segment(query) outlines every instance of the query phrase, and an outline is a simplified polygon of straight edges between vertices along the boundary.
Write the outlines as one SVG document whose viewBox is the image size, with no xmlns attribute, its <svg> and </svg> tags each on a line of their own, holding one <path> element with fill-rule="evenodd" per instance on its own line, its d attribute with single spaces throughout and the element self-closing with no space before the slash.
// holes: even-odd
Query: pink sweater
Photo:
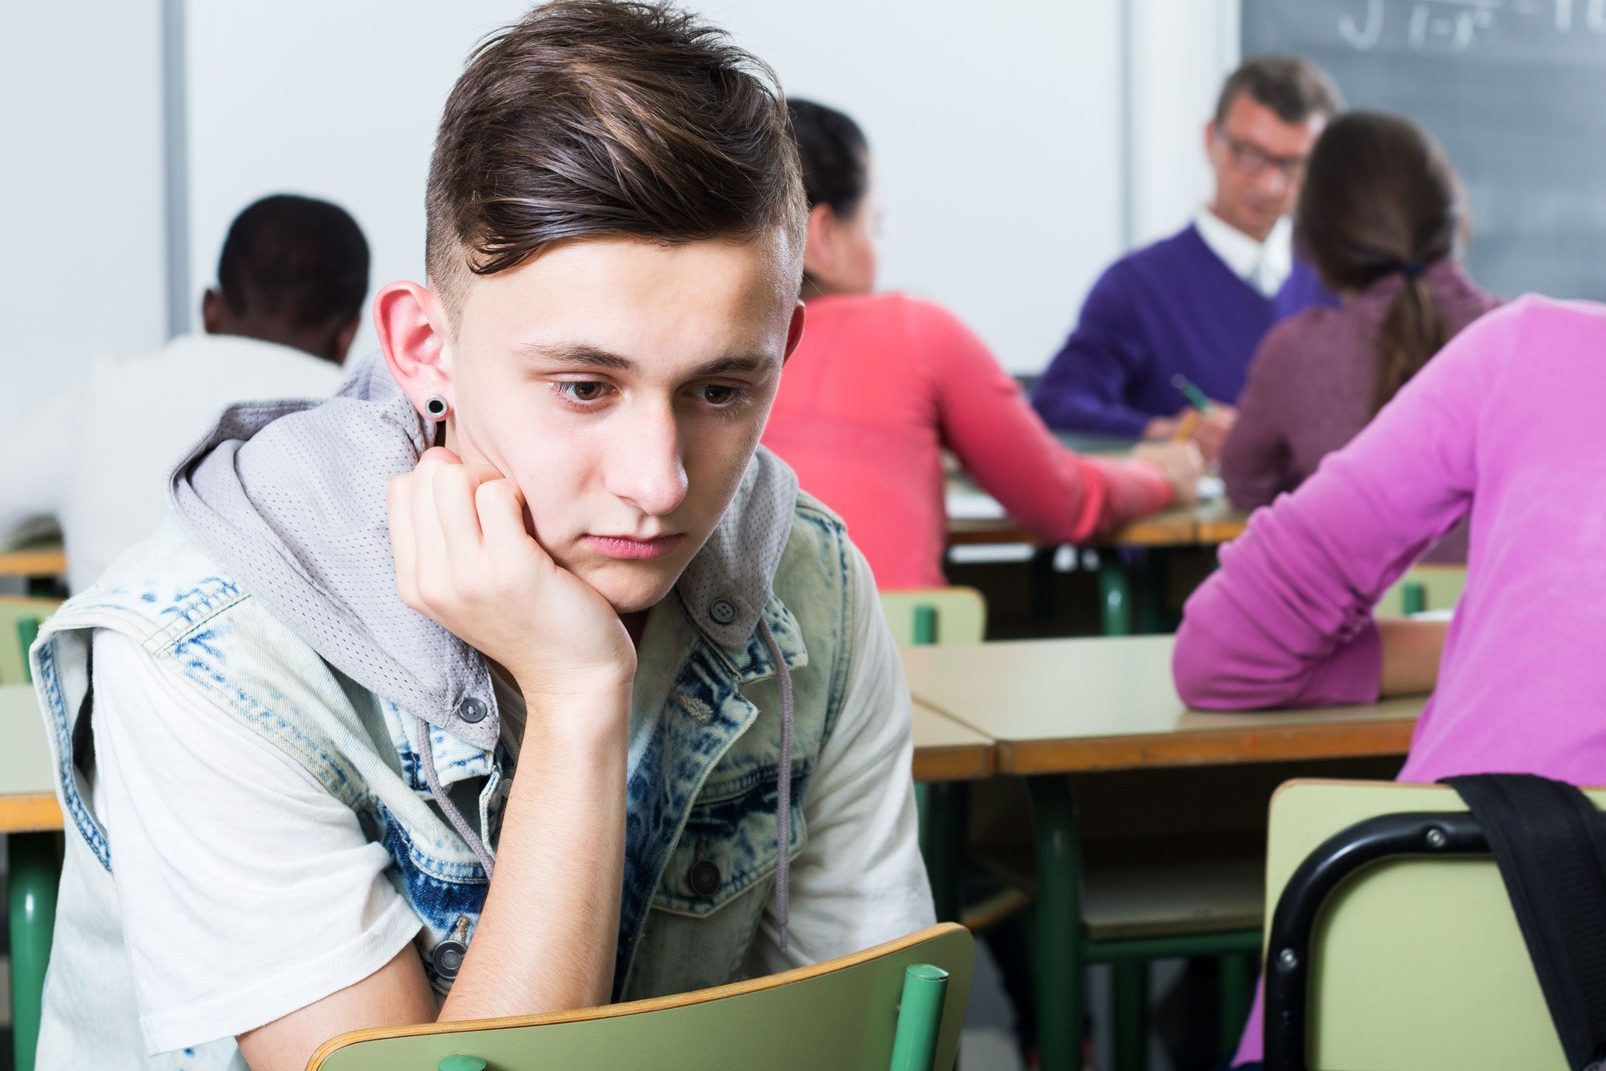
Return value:
<svg viewBox="0 0 1606 1071">
<path fill-rule="evenodd" d="M 1300 489 L 1254 515 L 1246 534 L 1221 553 L 1222 568 L 1188 600 L 1172 666 L 1179 692 L 1190 705 L 1213 710 L 1370 702 L 1378 696 L 1381 651 L 1371 610 L 1380 594 L 1461 517 L 1470 515 L 1469 579 L 1446 640 L 1437 688 L 1416 728 L 1401 780 L 1426 781 L 1468 772 L 1533 772 L 1585 785 L 1606 785 L 1606 454 L 1602 448 L 1602 399 L 1606 397 L 1606 306 L 1526 297 L 1486 316 L 1457 336 L 1348 447 L 1330 456 Z M 1238 1062 L 1260 1059 L 1262 1040 L 1258 1008 L 1239 1050 Z"/>
<path fill-rule="evenodd" d="M 1171 487 L 1158 469 L 1146 464 L 1081 457 L 1059 445 L 981 340 L 940 306 L 893 294 L 824 296 L 808 303 L 803 341 L 788 363 L 762 442 L 797 470 L 802 487 L 843 516 L 852 538 L 868 559 L 880 588 L 942 586 L 946 525 L 941 447 L 953 451 L 967 472 L 1021 524 L 1045 538 L 1078 543 L 1099 530 L 1158 509 L 1171 501 Z"/>
</svg>

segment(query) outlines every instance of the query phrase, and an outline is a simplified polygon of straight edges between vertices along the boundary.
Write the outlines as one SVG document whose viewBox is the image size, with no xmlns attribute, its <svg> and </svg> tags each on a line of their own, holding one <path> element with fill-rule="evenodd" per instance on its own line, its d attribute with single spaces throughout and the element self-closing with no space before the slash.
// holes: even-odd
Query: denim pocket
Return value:
<svg viewBox="0 0 1606 1071">
<path fill-rule="evenodd" d="M 777 806 L 776 765 L 759 766 L 739 778 L 708 786 L 689 811 L 680 840 L 666 865 L 652 907 L 697 918 L 710 915 L 755 884 L 768 878 L 775 872 L 777 860 Z M 794 765 L 789 854 L 795 857 L 807 841 L 801 801 L 807 778 L 807 763 Z"/>
</svg>

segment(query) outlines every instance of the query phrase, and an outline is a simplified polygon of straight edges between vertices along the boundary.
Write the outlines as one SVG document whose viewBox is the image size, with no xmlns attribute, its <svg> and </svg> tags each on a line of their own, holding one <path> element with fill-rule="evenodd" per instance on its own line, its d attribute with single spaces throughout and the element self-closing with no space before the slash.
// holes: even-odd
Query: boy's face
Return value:
<svg viewBox="0 0 1606 1071">
<path fill-rule="evenodd" d="M 533 534 L 555 561 L 597 589 L 621 613 L 634 613 L 661 601 L 711 533 L 729 503 L 758 442 L 786 359 L 801 333 L 802 318 L 787 240 L 777 231 L 773 237 L 745 242 L 717 240 L 670 246 L 632 239 L 589 239 L 561 243 L 513 270 L 474 279 L 467 286 L 455 337 L 445 342 L 441 360 L 449 375 L 452 410 L 447 445 L 465 461 L 484 461 L 515 481 L 526 497 Z"/>
</svg>

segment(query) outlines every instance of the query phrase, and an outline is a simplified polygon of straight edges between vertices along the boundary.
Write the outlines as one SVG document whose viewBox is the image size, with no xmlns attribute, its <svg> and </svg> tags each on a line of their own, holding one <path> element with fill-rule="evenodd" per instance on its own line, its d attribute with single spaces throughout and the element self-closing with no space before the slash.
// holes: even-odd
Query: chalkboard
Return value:
<svg viewBox="0 0 1606 1071">
<path fill-rule="evenodd" d="M 1556 296 L 1606 299 L 1606 0 L 1241 0 L 1242 53 L 1298 52 L 1333 75 L 1351 106 L 1403 113 L 1425 127 L 1445 148 L 1469 191 L 1475 235 L 1468 259 L 1472 273 L 1487 289 L 1509 296 L 1532 290 Z"/>
</svg>

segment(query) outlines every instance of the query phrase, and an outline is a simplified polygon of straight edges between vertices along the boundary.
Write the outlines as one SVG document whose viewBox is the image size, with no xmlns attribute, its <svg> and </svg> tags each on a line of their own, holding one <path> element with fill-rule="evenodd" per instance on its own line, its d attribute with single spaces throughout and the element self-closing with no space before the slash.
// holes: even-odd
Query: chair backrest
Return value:
<svg viewBox="0 0 1606 1071">
<path fill-rule="evenodd" d="M 1309 973 L 1307 1067 L 1364 1071 L 1391 1069 L 1564 1068 L 1567 1064 L 1497 867 L 1491 856 L 1435 855 L 1392 856 L 1372 863 L 1340 883 L 1321 905 L 1306 963 Z M 1271 804 L 1267 872 L 1267 904 L 1279 903 L 1291 876 L 1328 838 L 1370 818 L 1430 813 L 1466 814 L 1467 808 L 1450 786 L 1373 782 L 1291 781 L 1280 788 Z M 1268 973 L 1278 971 L 1279 950 L 1268 937 Z M 1587 790 L 1598 806 L 1606 805 L 1606 789 Z M 1267 1071 L 1283 1066 L 1267 1060 Z"/>
<path fill-rule="evenodd" d="M 1453 610 L 1466 585 L 1467 570 L 1464 565 L 1430 565 L 1415 566 L 1388 590 L 1375 608 L 1375 615 L 1381 617 L 1399 617 L 1424 611 Z"/>
<path fill-rule="evenodd" d="M 940 643 L 979 643 L 985 638 L 986 606 L 984 596 L 975 588 L 955 587 L 885 590 L 879 593 L 883 609 L 895 642 L 901 645 Z"/>
<path fill-rule="evenodd" d="M 61 604 L 60 600 L 11 596 L 0 596 L 0 684 L 23 684 L 31 681 L 27 660 L 27 651 L 38 631 L 39 627 Z"/>
<path fill-rule="evenodd" d="M 356 1032 L 332 1039 L 310 1060 L 307 1071 L 434 1071 L 451 1057 L 460 1057 L 455 1066 L 471 1067 L 480 1060 L 497 1071 L 528 1071 L 581 1068 L 591 1071 L 708 1071 L 712 1068 L 752 1068 L 761 1071 L 886 1071 L 891 1067 L 902 1002 L 905 1016 L 917 997 L 905 998 L 905 979 L 911 967 L 934 967 L 948 973 L 933 1061 L 920 1067 L 946 1071 L 954 1065 L 971 980 L 975 947 L 968 931 L 950 922 L 854 955 L 751 981 L 674 996 L 561 1014 Z M 915 991 L 931 971 L 918 971 Z"/>
</svg>

